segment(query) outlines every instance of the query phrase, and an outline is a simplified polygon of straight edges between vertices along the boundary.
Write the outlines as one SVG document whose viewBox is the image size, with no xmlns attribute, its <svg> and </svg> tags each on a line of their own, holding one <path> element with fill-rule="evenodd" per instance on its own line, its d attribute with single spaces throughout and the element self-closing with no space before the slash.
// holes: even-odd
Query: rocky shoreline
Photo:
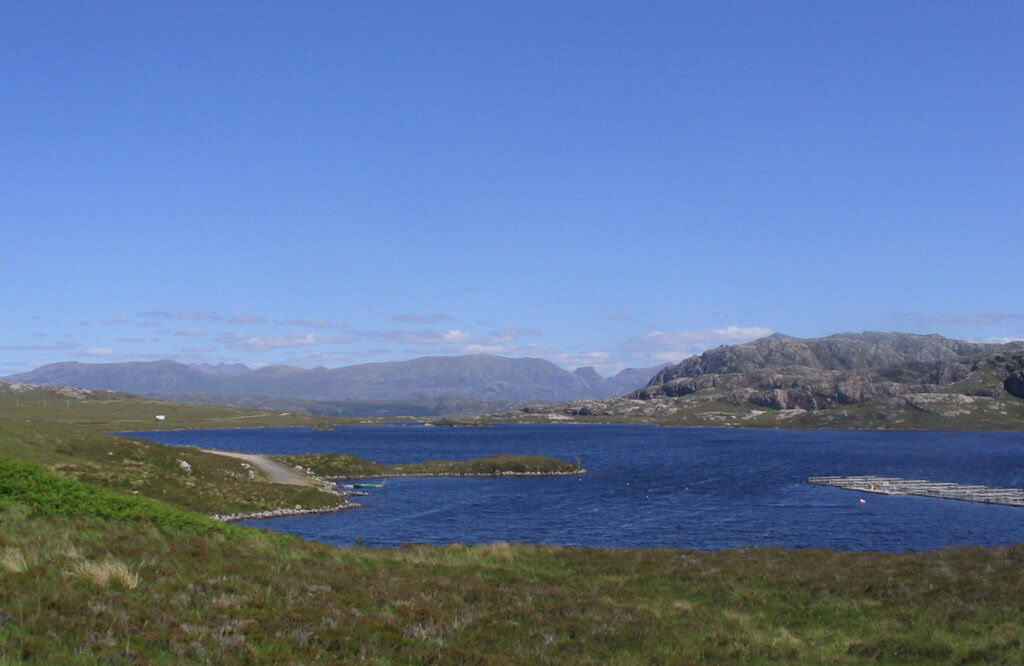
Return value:
<svg viewBox="0 0 1024 666">
<path fill-rule="evenodd" d="M 222 522 L 232 522 L 242 520 L 264 519 L 269 518 L 338 512 L 354 508 L 361 508 L 360 504 L 348 501 L 334 506 L 305 509 L 300 506 L 292 508 L 281 508 L 243 514 L 214 514 L 209 518 Z M 340 493 L 343 497 L 358 496 L 365 496 L 369 493 L 361 492 L 346 492 Z"/>
</svg>

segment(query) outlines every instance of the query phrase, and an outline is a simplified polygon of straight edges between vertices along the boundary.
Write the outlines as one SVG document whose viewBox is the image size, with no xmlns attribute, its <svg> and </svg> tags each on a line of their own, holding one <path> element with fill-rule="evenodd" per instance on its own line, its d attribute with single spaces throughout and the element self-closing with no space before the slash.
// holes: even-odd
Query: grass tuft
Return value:
<svg viewBox="0 0 1024 666">
<path fill-rule="evenodd" d="M 109 554 L 101 561 L 82 560 L 74 563 L 73 568 L 74 573 L 99 585 L 105 587 L 113 583 L 120 583 L 125 589 L 134 590 L 140 582 L 140 573 L 131 571 L 124 562 Z"/>
<path fill-rule="evenodd" d="M 5 547 L 0 554 L 0 568 L 10 573 L 19 573 L 27 570 L 29 565 L 28 560 L 24 554 L 20 549 L 12 547 Z"/>
</svg>

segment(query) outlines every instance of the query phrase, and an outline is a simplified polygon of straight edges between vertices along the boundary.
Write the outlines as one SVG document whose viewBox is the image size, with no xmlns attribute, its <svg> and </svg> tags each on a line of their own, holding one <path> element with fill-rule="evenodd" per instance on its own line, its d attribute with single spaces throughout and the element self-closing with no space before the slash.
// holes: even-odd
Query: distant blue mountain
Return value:
<svg viewBox="0 0 1024 666">
<path fill-rule="evenodd" d="M 308 369 L 279 365 L 253 369 L 241 364 L 190 365 L 168 360 L 161 361 L 91 364 L 72 362 L 48 364 L 31 371 L 6 377 L 5 381 L 31 384 L 121 391 L 146 395 L 264 396 L 274 398 L 328 401 L 349 399 L 382 400 L 433 398 L 450 396 L 490 400 L 530 401 L 535 400 L 566 401 L 589 398 L 605 398 L 628 393 L 645 385 L 663 366 L 624 370 L 606 379 L 589 367 L 569 372 L 545 360 L 536 358 L 510 358 L 481 354 L 477 355 L 425 357 L 405 361 L 361 364 L 330 369 L 324 368 Z"/>
</svg>

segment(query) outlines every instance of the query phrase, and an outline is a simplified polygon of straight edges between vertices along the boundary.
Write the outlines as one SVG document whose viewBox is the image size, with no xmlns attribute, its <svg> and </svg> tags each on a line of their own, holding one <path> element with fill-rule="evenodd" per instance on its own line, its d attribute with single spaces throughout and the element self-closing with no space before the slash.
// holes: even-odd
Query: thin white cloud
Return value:
<svg viewBox="0 0 1024 666">
<path fill-rule="evenodd" d="M 276 323 L 289 326 L 303 327 L 320 328 L 325 327 L 329 324 L 326 320 L 320 319 L 307 319 L 287 318 L 289 319 L 277 320 Z"/>
<path fill-rule="evenodd" d="M 174 313 L 167 311 L 156 310 L 152 311 L 140 312 L 136 315 L 140 317 L 157 318 L 184 319 L 189 320 L 212 321 L 219 321 L 224 318 L 216 313 L 210 313 L 191 310 L 181 311 Z"/>
<path fill-rule="evenodd" d="M 535 336 L 539 335 L 539 332 L 534 329 L 521 328 L 517 327 L 506 327 L 493 330 L 481 336 L 473 338 L 475 343 L 485 345 L 503 345 L 511 349 L 521 348 L 522 346 L 515 343 L 521 338 Z"/>
<path fill-rule="evenodd" d="M 252 337 L 242 336 L 227 344 L 228 348 L 252 351 L 267 351 L 275 349 L 313 345 L 318 343 L 317 336 L 308 333 L 281 336 L 261 337 L 256 336 Z"/>
<path fill-rule="evenodd" d="M 123 314 L 118 314 L 116 315 L 102 318 L 99 323 L 106 324 L 119 324 L 128 322 L 128 317 Z"/>
<path fill-rule="evenodd" d="M 85 350 L 84 353 L 85 355 L 94 356 L 108 356 L 116 354 L 116 352 L 114 349 L 107 347 L 92 347 Z"/>
<path fill-rule="evenodd" d="M 896 312 L 893 316 L 916 325 L 941 324 L 972 326 L 988 326 L 1017 321 L 1024 321 L 1024 314 L 1016 313 L 971 313 L 949 314 L 927 314 L 908 312 Z"/>
<path fill-rule="evenodd" d="M 473 339 L 473 336 L 460 330 L 447 330 L 442 335 L 442 344 L 458 344 L 465 343 Z"/>
<path fill-rule="evenodd" d="M 523 345 L 512 342 L 496 342 L 478 341 L 458 347 L 452 351 L 469 354 L 491 354 L 512 357 L 533 357 L 547 360 L 570 371 L 586 366 L 593 366 L 601 375 L 608 376 L 614 374 L 626 367 L 607 350 L 600 350 L 576 352 L 567 352 L 552 348 L 538 345 Z M 514 329 L 525 334 L 536 333 L 531 329 Z M 490 335 L 496 338 L 502 337 L 493 331 Z M 487 336 L 480 338 L 484 340 Z"/>
<path fill-rule="evenodd" d="M 399 314 L 390 318 L 393 321 L 404 323 L 416 323 L 420 324 L 429 323 L 437 323 L 441 322 L 454 321 L 454 317 L 447 314 L 438 313 L 428 315 L 412 314 Z"/>
<path fill-rule="evenodd" d="M 421 330 L 417 331 L 362 331 L 358 334 L 366 339 L 380 340 L 397 343 L 430 346 L 444 346 L 470 343 L 473 339 L 471 335 L 460 330 L 455 329 L 444 331 Z"/>
<path fill-rule="evenodd" d="M 611 360 L 611 355 L 605 351 L 593 351 L 574 354 L 563 354 L 560 358 L 582 365 L 590 365 L 596 363 L 603 363 Z"/>
<path fill-rule="evenodd" d="M 378 348 L 366 349 L 356 350 L 351 353 L 356 356 L 369 358 L 391 354 L 393 350 Z"/>
<path fill-rule="evenodd" d="M 458 329 L 405 331 L 361 331 L 358 335 L 368 339 L 399 343 L 443 348 L 460 347 L 464 350 L 473 350 L 485 348 L 494 348 L 511 349 L 518 338 L 529 336 L 539 335 L 538 330 L 515 327 L 505 327 L 488 332 L 483 335 L 476 335 Z M 467 353 L 479 353 L 474 350 Z M 448 351 L 457 351 L 455 348 Z"/>
<path fill-rule="evenodd" d="M 59 343 L 45 344 L 23 345 L 12 345 L 0 346 L 0 350 L 9 351 L 57 351 L 74 349 L 77 346 L 70 343 Z"/>
<path fill-rule="evenodd" d="M 567 369 L 574 370 L 581 367 L 594 367 L 598 373 L 604 376 L 611 376 L 625 367 L 622 363 L 613 358 L 612 354 L 604 350 L 573 352 L 563 352 L 547 357 L 553 362 Z"/>
<path fill-rule="evenodd" d="M 475 344 L 467 344 L 461 351 L 468 354 L 493 354 L 498 355 L 515 353 L 515 347 L 511 346 L 496 344 Z"/>
<path fill-rule="evenodd" d="M 702 353 L 708 349 L 723 344 L 732 344 L 746 342 L 772 334 L 774 329 L 764 327 L 743 327 L 732 325 L 723 328 L 704 330 L 656 331 L 627 342 L 623 347 L 629 355 L 644 362 L 677 362 L 689 356 Z"/>
<path fill-rule="evenodd" d="M 267 318 L 257 315 L 244 314 L 242 315 L 238 315 L 231 317 L 230 321 L 234 323 L 251 324 L 263 324 L 268 322 Z"/>
<path fill-rule="evenodd" d="M 336 367 L 352 363 L 352 358 L 346 355 L 329 352 L 322 352 L 314 354 L 292 356 L 287 359 L 285 364 L 300 367 Z"/>
<path fill-rule="evenodd" d="M 198 328 L 192 328 L 182 331 L 175 331 L 173 334 L 180 337 L 200 337 L 206 335 L 206 331 L 202 329 Z"/>
<path fill-rule="evenodd" d="M 178 313 L 177 317 L 182 319 L 203 320 L 208 320 L 215 321 L 223 319 L 218 313 L 207 313 L 196 311 L 183 311 Z"/>
<path fill-rule="evenodd" d="M 334 321 L 321 318 L 310 319 L 304 318 L 286 318 L 275 320 L 274 323 L 285 326 L 305 328 L 325 328 L 344 329 L 348 328 L 348 324 L 340 321 Z"/>
<path fill-rule="evenodd" d="M 722 340 L 737 340 L 748 341 L 771 335 L 775 333 L 774 329 L 765 327 L 740 327 L 733 325 L 720 329 L 712 329 L 710 332 Z"/>
<path fill-rule="evenodd" d="M 231 349 L 247 351 L 262 352 L 278 349 L 326 344 L 351 344 L 357 340 L 353 337 L 321 336 L 311 333 L 297 333 L 289 335 L 264 337 L 254 336 L 247 336 L 237 333 L 231 333 L 220 337 L 216 340 Z"/>
<path fill-rule="evenodd" d="M 481 341 L 485 343 L 506 343 L 511 342 L 519 338 L 537 336 L 541 333 L 535 329 L 530 328 L 512 327 L 504 327 L 491 331 L 484 336 Z"/>
</svg>

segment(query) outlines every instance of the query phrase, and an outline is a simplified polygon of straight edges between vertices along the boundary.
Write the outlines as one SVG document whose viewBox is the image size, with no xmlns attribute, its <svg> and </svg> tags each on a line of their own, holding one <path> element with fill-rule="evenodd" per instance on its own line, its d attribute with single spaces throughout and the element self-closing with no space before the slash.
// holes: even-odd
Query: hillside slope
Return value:
<svg viewBox="0 0 1024 666">
<path fill-rule="evenodd" d="M 839 334 L 817 339 L 799 339 L 777 334 L 745 344 L 719 347 L 661 370 L 646 386 L 621 399 L 574 402 L 565 411 L 568 415 L 599 416 L 684 424 L 779 425 L 812 427 L 971 428 L 1024 428 L 1024 343 L 978 344 L 930 335 L 868 332 Z"/>
</svg>

